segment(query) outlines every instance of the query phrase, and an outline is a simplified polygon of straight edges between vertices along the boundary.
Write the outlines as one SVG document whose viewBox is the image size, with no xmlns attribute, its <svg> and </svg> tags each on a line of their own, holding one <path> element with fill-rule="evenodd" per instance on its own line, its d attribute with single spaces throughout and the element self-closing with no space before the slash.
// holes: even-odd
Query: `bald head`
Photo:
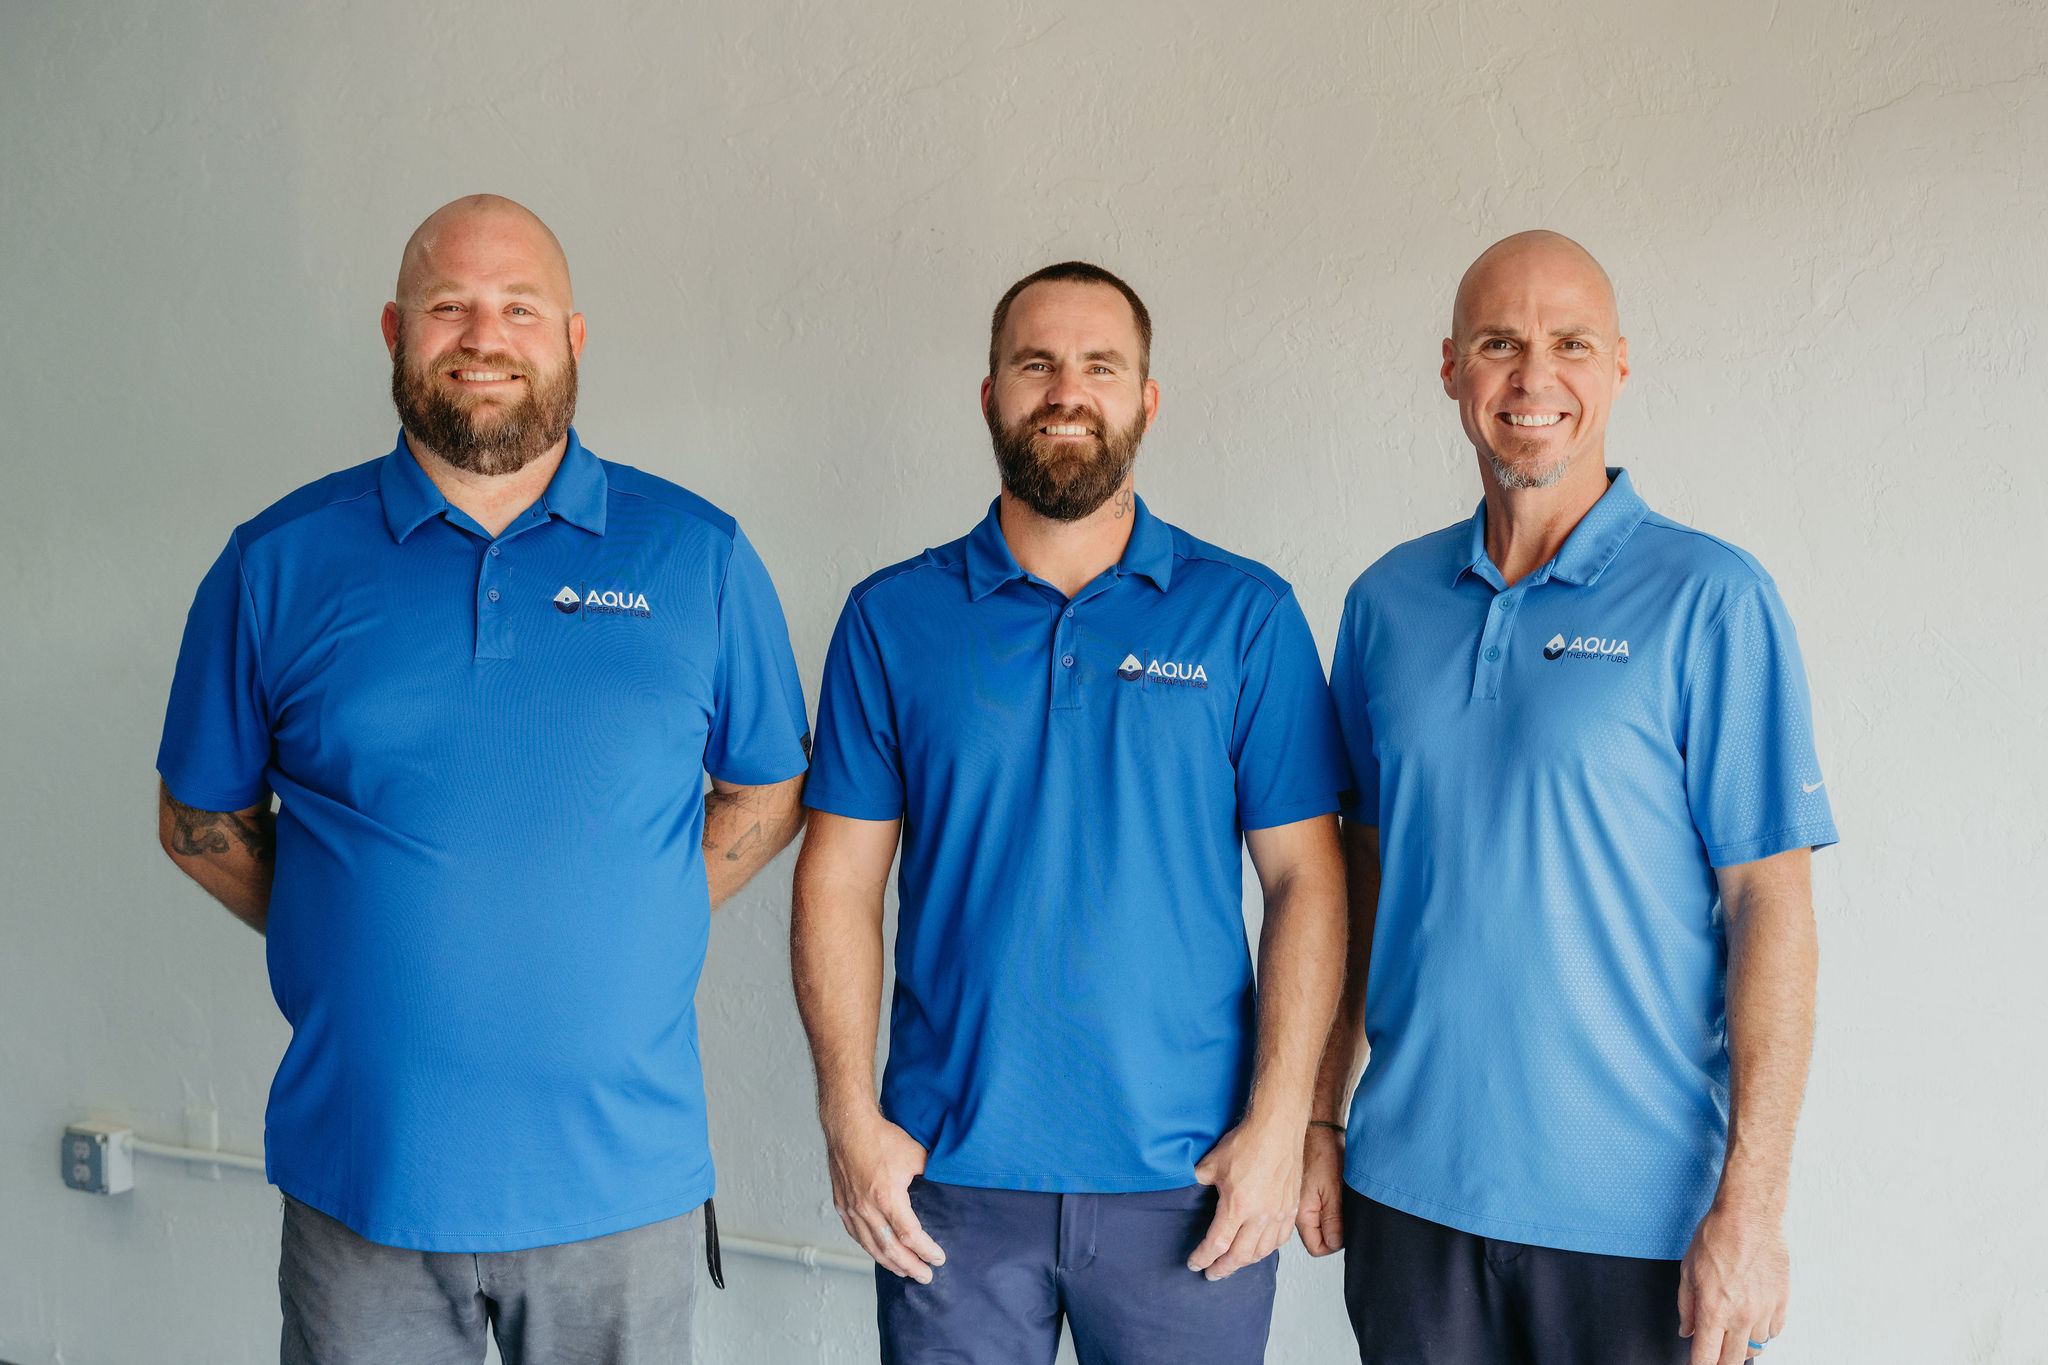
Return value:
<svg viewBox="0 0 2048 1365">
<path fill-rule="evenodd" d="M 574 311 L 567 258 L 556 236 L 536 214 L 514 201 L 494 194 L 476 194 L 457 199 L 435 211 L 416 228 L 403 249 L 395 297 L 402 306 L 442 281 L 461 264 L 481 254 L 500 264 L 519 283 L 545 293 L 568 311 Z"/>
<path fill-rule="evenodd" d="M 1558 233 L 1538 230 L 1514 234 L 1486 249 L 1465 273 L 1456 292 L 1451 337 L 1444 341 L 1441 375 L 1447 394 L 1459 403 L 1462 425 L 1480 458 L 1490 492 L 1565 487 L 1576 495 L 1604 485 L 1604 434 L 1608 413 L 1629 375 L 1626 341 L 1620 336 L 1613 289 L 1606 272 L 1583 247 Z"/>
<path fill-rule="evenodd" d="M 1588 321 L 1598 319 L 1609 338 L 1619 334 L 1618 312 L 1611 280 L 1595 258 L 1577 242 L 1556 232 L 1538 229 L 1513 234 L 1488 247 L 1468 268 L 1458 286 L 1452 318 L 1452 339 L 1460 343 L 1493 320 L 1482 314 L 1504 294 L 1526 298 L 1530 293 L 1552 294 L 1561 292 L 1578 298 L 1588 305 Z"/>
<path fill-rule="evenodd" d="M 566 257 L 553 233 L 530 210 L 498 195 L 473 195 L 440 207 L 414 231 L 403 252 L 394 301 L 385 305 L 381 327 L 393 361 L 393 398 L 415 455 L 425 452 L 460 470 L 490 477 L 514 474 L 549 452 L 563 450 L 576 396 L 576 364 L 585 340 L 585 321 L 574 309 Z"/>
</svg>

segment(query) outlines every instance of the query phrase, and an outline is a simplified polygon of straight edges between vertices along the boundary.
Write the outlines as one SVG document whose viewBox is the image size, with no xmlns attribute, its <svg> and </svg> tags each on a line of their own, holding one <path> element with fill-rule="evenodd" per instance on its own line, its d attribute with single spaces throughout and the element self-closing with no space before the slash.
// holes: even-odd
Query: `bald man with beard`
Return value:
<svg viewBox="0 0 2048 1365">
<path fill-rule="evenodd" d="M 479 194 L 445 205 L 412 234 L 382 323 L 402 431 L 390 453 L 302 488 L 238 528 L 201 586 L 187 622 L 160 750 L 160 840 L 172 859 L 239 918 L 265 935 L 273 993 L 293 1030 L 265 1118 L 268 1173 L 285 1194 L 280 1276 L 283 1361 L 303 1365 L 480 1361 L 493 1333 L 504 1361 L 686 1362 L 695 1273 L 713 1181 L 693 1004 L 712 911 L 796 835 L 809 744 L 805 706 L 773 584 L 733 519 L 674 484 L 591 454 L 571 426 L 585 332 L 560 244 L 537 216 L 507 199 Z"/>
<path fill-rule="evenodd" d="M 1440 374 L 1474 450 L 1485 498 L 1469 520 L 1391 550 L 1348 593 L 1331 681 L 1354 777 L 1343 806 L 1352 943 L 1344 995 L 1319 1074 L 1307 1146 L 1301 1232 L 1311 1253 L 1346 1252 L 1346 1296 L 1364 1363 L 1729 1364 L 1760 1353 L 1786 1322 L 1790 1265 L 1782 1228 L 1792 1141 L 1810 1050 L 1817 953 L 1809 884 L 1810 850 L 1837 840 L 1812 738 L 1808 691 L 1793 629 L 1771 578 L 1749 554 L 1652 512 L 1605 453 L 1606 420 L 1630 373 L 1608 275 L 1581 246 L 1552 232 L 1527 232 L 1488 248 L 1460 282 Z M 1370 1053 L 1346 1117 L 1344 1101 L 1369 1039 Z"/>
</svg>

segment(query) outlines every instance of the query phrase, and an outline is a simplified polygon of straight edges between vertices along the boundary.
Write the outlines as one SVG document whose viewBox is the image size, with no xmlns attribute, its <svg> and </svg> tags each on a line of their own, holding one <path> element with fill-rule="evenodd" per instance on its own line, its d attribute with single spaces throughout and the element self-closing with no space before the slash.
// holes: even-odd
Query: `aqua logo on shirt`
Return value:
<svg viewBox="0 0 2048 1365">
<path fill-rule="evenodd" d="M 1574 636 L 1568 644 L 1563 634 L 1559 632 L 1543 648 L 1544 659 L 1553 661 L 1563 658 L 1592 659 L 1623 664 L 1629 657 L 1629 642 L 1625 639 L 1590 636 Z"/>
<path fill-rule="evenodd" d="M 1174 686 L 1188 686 L 1205 689 L 1210 685 L 1202 664 L 1152 659 L 1143 665 L 1134 654 L 1128 654 L 1117 669 L 1118 677 L 1127 682 L 1140 680 Z"/>
<path fill-rule="evenodd" d="M 552 600 L 558 611 L 571 616 L 580 610 L 589 615 L 621 615 L 643 618 L 651 618 L 651 609 L 645 594 L 628 589 L 588 590 L 587 585 L 582 595 L 565 584 Z"/>
</svg>

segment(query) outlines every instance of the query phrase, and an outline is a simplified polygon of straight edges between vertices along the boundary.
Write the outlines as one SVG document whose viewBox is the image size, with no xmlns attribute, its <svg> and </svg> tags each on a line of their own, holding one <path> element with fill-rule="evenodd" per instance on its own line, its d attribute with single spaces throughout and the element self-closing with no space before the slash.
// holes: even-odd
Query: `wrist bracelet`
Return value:
<svg viewBox="0 0 2048 1365">
<path fill-rule="evenodd" d="M 1311 1119 L 1308 1126 L 1321 1126 L 1343 1134 L 1346 1130 L 1345 1125 L 1325 1120 Z"/>
</svg>

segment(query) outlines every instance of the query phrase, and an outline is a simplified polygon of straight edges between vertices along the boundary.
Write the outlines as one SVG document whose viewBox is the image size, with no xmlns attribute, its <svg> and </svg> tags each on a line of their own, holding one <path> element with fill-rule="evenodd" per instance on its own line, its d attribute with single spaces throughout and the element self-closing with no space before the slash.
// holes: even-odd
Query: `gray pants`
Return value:
<svg viewBox="0 0 2048 1365">
<path fill-rule="evenodd" d="M 286 1195 L 279 1276 L 283 1318 L 281 1365 L 476 1365 L 485 1359 L 487 1329 L 495 1335 L 503 1365 L 687 1365 L 691 1358 L 691 1323 L 697 1266 L 703 1254 L 702 1210 L 649 1225 L 583 1241 L 502 1253 L 436 1253 L 400 1249 L 369 1242 L 336 1220 Z"/>
</svg>

